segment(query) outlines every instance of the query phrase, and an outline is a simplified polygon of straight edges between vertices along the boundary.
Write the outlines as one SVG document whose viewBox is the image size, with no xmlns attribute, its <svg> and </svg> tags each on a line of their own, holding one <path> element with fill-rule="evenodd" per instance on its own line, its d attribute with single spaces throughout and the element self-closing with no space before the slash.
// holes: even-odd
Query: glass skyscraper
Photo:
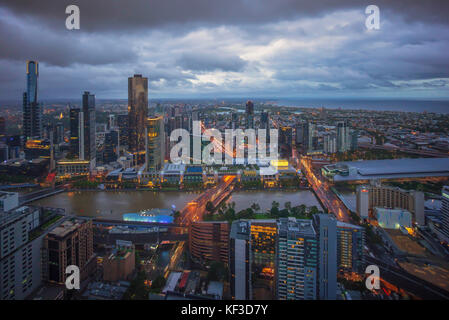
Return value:
<svg viewBox="0 0 449 320">
<path fill-rule="evenodd" d="M 25 141 L 31 138 L 41 139 L 42 135 L 42 106 L 38 102 L 38 85 L 39 67 L 37 61 L 27 61 L 27 66 L 26 70 L 27 76 L 27 91 L 23 95 L 23 132 L 25 137 Z"/>
<path fill-rule="evenodd" d="M 82 99 L 82 108 L 84 119 L 84 160 L 91 160 L 91 166 L 95 168 L 96 154 L 96 143 L 95 139 L 96 131 L 96 127 L 95 96 L 89 92 L 84 92 Z"/>
<path fill-rule="evenodd" d="M 137 74 L 132 77 L 128 78 L 128 106 L 129 128 L 129 136 L 128 143 L 129 149 L 136 157 L 137 162 L 143 162 L 143 155 L 145 155 L 145 135 L 146 121 L 148 113 L 148 79 L 139 74 Z"/>
<path fill-rule="evenodd" d="M 441 211 L 442 215 L 441 222 L 441 229 L 445 236 L 449 238 L 449 186 L 444 186 L 442 192 L 442 206 Z"/>
<path fill-rule="evenodd" d="M 163 116 L 157 117 L 151 117 L 147 118 L 146 131 L 146 167 L 147 171 L 160 171 L 163 167 L 165 155 L 165 136 Z"/>
<path fill-rule="evenodd" d="M 293 218 L 280 218 L 278 226 L 276 264 L 276 290 L 278 299 L 283 300 L 314 300 L 317 298 L 318 254 L 319 246 L 317 233 L 316 233 L 311 220 L 301 220 Z"/>
</svg>

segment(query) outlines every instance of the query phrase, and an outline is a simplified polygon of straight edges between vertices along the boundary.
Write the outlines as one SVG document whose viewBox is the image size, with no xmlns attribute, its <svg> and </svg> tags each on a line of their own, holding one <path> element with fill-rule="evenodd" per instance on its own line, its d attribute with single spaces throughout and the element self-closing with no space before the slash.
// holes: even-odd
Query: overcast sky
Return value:
<svg viewBox="0 0 449 320">
<path fill-rule="evenodd" d="M 36 60 L 40 62 L 39 99 L 62 98 L 80 98 L 83 91 L 91 91 L 99 98 L 127 98 L 127 78 L 135 73 L 149 77 L 149 98 L 210 97 L 338 97 L 449 98 L 449 1 L 444 0 L 244 0 L 80 0 L 34 1 L 0 0 L 0 99 L 20 99 L 25 88 L 25 60 Z M 79 5 L 81 15 L 81 29 L 69 31 L 65 27 L 65 7 L 71 4 Z M 367 30 L 365 26 L 365 7 L 375 3 L 380 9 L 380 30 Z"/>
</svg>

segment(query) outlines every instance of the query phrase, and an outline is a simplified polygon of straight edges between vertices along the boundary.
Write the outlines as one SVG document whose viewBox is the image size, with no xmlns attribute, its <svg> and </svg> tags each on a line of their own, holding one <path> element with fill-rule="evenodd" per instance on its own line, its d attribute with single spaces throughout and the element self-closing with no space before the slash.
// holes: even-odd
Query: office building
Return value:
<svg viewBox="0 0 449 320">
<path fill-rule="evenodd" d="M 302 137 L 301 141 L 303 149 L 306 152 L 313 152 L 317 147 L 317 131 L 316 124 L 312 122 L 307 122 L 300 124 L 300 126 L 296 129 L 300 132 L 298 133 L 297 131 L 297 139 Z"/>
<path fill-rule="evenodd" d="M 233 299 L 240 300 L 250 300 L 255 298 L 254 293 L 253 286 L 260 281 L 267 280 L 273 280 L 275 271 L 275 253 L 277 226 L 275 220 L 239 220 L 233 222 L 231 226 L 229 248 L 229 262 L 231 292 Z"/>
<path fill-rule="evenodd" d="M 260 279 L 266 279 L 273 280 L 275 275 L 275 258 L 276 244 L 277 224 L 275 220 L 250 220 L 251 244 L 251 261 L 252 259 L 251 268 L 252 273 L 255 282 Z"/>
<path fill-rule="evenodd" d="M 319 245 L 316 233 L 311 220 L 301 220 L 293 218 L 280 218 L 278 224 L 276 263 L 276 291 L 278 299 L 283 300 L 316 300 L 318 291 L 317 287 L 319 267 L 318 263 Z"/>
<path fill-rule="evenodd" d="M 260 128 L 263 129 L 269 129 L 269 113 L 266 111 L 265 111 L 261 113 L 260 122 Z"/>
<path fill-rule="evenodd" d="M 281 158 L 285 159 L 289 159 L 292 155 L 293 130 L 291 127 L 281 127 L 279 131 L 280 134 L 279 139 L 279 150 Z"/>
<path fill-rule="evenodd" d="M 313 217 L 313 225 L 318 237 L 318 262 L 317 287 L 317 297 L 321 300 L 336 300 L 337 282 L 337 221 L 333 215 L 325 214 L 315 214 Z"/>
<path fill-rule="evenodd" d="M 346 121 L 342 121 L 337 123 L 337 151 L 340 152 L 344 152 L 349 151 L 351 146 L 350 133 L 350 129 L 348 126 Z"/>
<path fill-rule="evenodd" d="M 25 139 L 25 141 L 29 139 L 40 139 L 42 136 L 42 112 L 43 114 L 42 105 L 38 101 L 38 86 L 39 66 L 37 61 L 27 61 L 26 69 L 27 79 L 27 91 L 23 95 L 23 132 Z"/>
<path fill-rule="evenodd" d="M 73 157 L 81 160 L 85 160 L 84 153 L 84 149 L 85 151 L 84 144 L 84 115 L 82 110 L 78 108 L 72 108 L 71 106 L 70 111 L 70 152 Z"/>
<path fill-rule="evenodd" d="M 219 261 L 228 264 L 229 242 L 229 225 L 227 221 L 198 221 L 193 223 L 190 225 L 189 236 L 189 247 L 190 253 L 193 259 L 200 262 L 211 261 Z"/>
<path fill-rule="evenodd" d="M 19 205 L 19 198 L 18 193 L 14 192 L 5 192 L 1 191 L 0 194 L 0 213 L 9 211 L 15 208 Z"/>
<path fill-rule="evenodd" d="M 357 150 L 358 146 L 358 131 L 356 130 L 352 130 L 350 135 L 351 141 L 351 147 L 350 145 L 351 151 L 353 151 Z"/>
<path fill-rule="evenodd" d="M 252 275 L 251 271 L 250 242 L 250 221 L 234 221 L 231 226 L 229 252 L 229 263 L 230 277 L 231 295 L 234 300 L 250 300 L 252 297 L 252 288 L 251 284 Z"/>
<path fill-rule="evenodd" d="M 359 217 L 363 219 L 367 219 L 368 217 L 370 205 L 369 207 L 369 189 L 366 187 L 359 187 L 357 188 L 356 197 L 356 211 Z"/>
<path fill-rule="evenodd" d="M 119 133 L 119 145 L 125 147 L 129 146 L 128 145 L 129 125 L 128 126 L 129 121 L 129 117 L 128 114 L 120 114 L 118 115 L 117 116 L 117 121 Z"/>
<path fill-rule="evenodd" d="M 79 267 L 81 281 L 87 278 L 96 268 L 96 260 L 93 251 L 93 229 L 91 220 L 78 218 L 71 218 L 63 222 L 47 234 L 44 239 L 43 248 L 43 265 L 42 276 L 45 281 L 60 284 L 65 284 L 66 276 L 66 267 L 70 265 L 75 265 Z"/>
<path fill-rule="evenodd" d="M 95 167 L 96 155 L 96 121 L 95 100 L 95 96 L 89 92 L 84 92 L 82 99 L 82 107 L 84 118 L 84 160 L 89 160 L 91 163 L 91 168 Z"/>
<path fill-rule="evenodd" d="M 137 74 L 132 77 L 128 78 L 128 113 L 129 121 L 128 123 L 129 127 L 128 144 L 130 152 L 131 152 L 137 156 L 145 154 L 145 135 L 146 121 L 148 114 L 148 79 L 139 74 Z M 142 163 L 141 159 L 137 159 L 138 163 Z M 141 156 L 134 158 L 142 158 Z"/>
<path fill-rule="evenodd" d="M 74 159 L 65 159 L 56 162 L 56 167 L 57 177 L 61 179 L 68 178 L 76 176 L 85 176 L 89 175 L 90 169 L 90 161 L 86 160 Z"/>
<path fill-rule="evenodd" d="M 151 117 L 147 118 L 146 126 L 145 130 L 146 170 L 149 171 L 159 171 L 163 168 L 164 164 L 165 152 L 165 140 L 164 121 L 162 115 L 157 117 Z"/>
<path fill-rule="evenodd" d="M 246 104 L 246 127 L 247 129 L 252 128 L 254 128 L 254 105 L 252 101 L 250 100 L 248 100 Z"/>
<path fill-rule="evenodd" d="M 6 134 L 6 130 L 5 119 L 4 117 L 0 117 L 0 137 L 2 137 Z"/>
<path fill-rule="evenodd" d="M 105 134 L 104 142 L 103 163 L 109 164 L 107 163 L 115 162 L 118 158 L 119 152 L 118 147 L 119 149 L 119 132 L 115 130 L 112 130 L 106 133 Z"/>
<path fill-rule="evenodd" d="M 41 259 L 42 241 L 49 229 L 40 230 L 40 209 L 33 207 L 24 206 L 6 213 L 0 213 L 0 300 L 23 300 L 35 290 L 40 287 L 42 283 L 41 274 L 42 269 Z"/>
<path fill-rule="evenodd" d="M 441 222 L 441 230 L 444 235 L 448 238 L 449 238 L 449 186 L 444 186 L 442 192 L 442 200 L 441 215 L 442 213 Z"/>
<path fill-rule="evenodd" d="M 0 144 L 0 163 L 5 161 L 9 160 L 9 148 L 7 144 L 1 143 Z"/>
<path fill-rule="evenodd" d="M 335 134 L 327 133 L 329 134 L 325 134 L 323 140 L 323 151 L 327 154 L 333 154 L 337 152 L 337 138 Z"/>
<path fill-rule="evenodd" d="M 304 139 L 306 124 L 305 122 L 300 122 L 300 123 L 296 125 L 296 131 L 295 140 L 296 144 L 301 144 L 301 146 L 304 142 Z"/>
<path fill-rule="evenodd" d="M 25 158 L 28 160 L 38 159 L 39 158 L 50 159 L 51 153 L 51 141 L 47 139 L 30 139 L 26 141 L 24 148 Z"/>
<path fill-rule="evenodd" d="M 365 230 L 363 227 L 342 222 L 337 221 L 337 262 L 339 270 L 343 271 L 356 272 L 361 273 L 365 271 L 364 248 L 365 242 Z"/>
<path fill-rule="evenodd" d="M 424 204 L 424 196 L 423 192 L 417 191 L 408 191 L 395 187 L 384 186 L 379 184 L 373 184 L 375 185 L 363 186 L 358 186 L 356 193 L 356 212 L 360 217 L 365 219 L 369 217 L 370 213 L 373 214 L 373 207 L 388 208 L 398 208 L 407 210 L 413 214 L 413 218 L 415 222 L 422 226 L 425 225 Z"/>
<path fill-rule="evenodd" d="M 103 263 L 103 280 L 106 281 L 113 282 L 129 280 L 133 273 L 135 268 L 135 249 L 133 244 L 129 241 L 117 240 L 115 246 L 112 251 L 108 256 L 104 258 Z"/>
</svg>

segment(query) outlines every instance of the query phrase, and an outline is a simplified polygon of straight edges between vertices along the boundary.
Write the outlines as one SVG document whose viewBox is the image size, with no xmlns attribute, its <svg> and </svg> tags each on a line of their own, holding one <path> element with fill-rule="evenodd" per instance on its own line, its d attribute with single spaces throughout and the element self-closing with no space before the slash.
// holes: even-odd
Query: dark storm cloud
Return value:
<svg viewBox="0 0 449 320">
<path fill-rule="evenodd" d="M 78 97 L 85 89 L 95 92 L 99 98 L 126 97 L 127 78 L 137 72 L 149 77 L 150 96 L 251 95 L 291 96 L 305 94 L 353 94 L 370 92 L 375 95 L 401 92 L 405 95 L 424 90 L 436 96 L 448 96 L 449 80 L 449 26 L 447 18 L 449 1 L 445 0 L 368 0 L 237 0 L 233 1 L 215 0 L 70 0 L 10 1 L 0 0 L 0 98 L 20 98 L 25 86 L 25 60 L 35 59 L 40 62 L 40 96 L 44 98 L 59 97 Z M 371 4 L 379 5 L 381 12 L 381 30 L 368 32 L 365 27 L 365 7 Z M 65 7 L 71 4 L 79 5 L 81 13 L 81 30 L 71 31 L 65 29 Z"/>
<path fill-rule="evenodd" d="M 84 35 L 82 36 L 62 30 L 56 31 L 43 27 L 39 22 L 29 21 L 25 23 L 16 17 L 8 17 L 4 16 L 0 18 L 0 43 L 2 43 L 0 54 L 0 59 L 10 59 L 21 60 L 34 59 L 55 65 L 66 66 L 73 63 L 96 64 L 104 64 L 127 61 L 136 58 L 133 50 L 126 46 L 117 46 L 117 38 L 99 37 L 92 35 L 88 37 Z"/>
<path fill-rule="evenodd" d="M 258 24 L 300 17 L 317 15 L 341 9 L 359 8 L 362 12 L 367 5 L 376 4 L 383 10 L 390 10 L 413 21 L 418 21 L 448 23 L 447 15 L 449 4 L 448 0 L 369 0 L 323 0 L 317 1 L 301 0 L 168 0 L 49 0 L 29 1 L 3 0 L 2 5 L 13 10 L 16 14 L 36 17 L 54 26 L 63 27 L 65 19 L 65 8 L 72 4 L 78 5 L 82 14 L 82 27 L 90 31 L 128 29 L 148 27 L 158 27 L 163 25 L 193 23 L 224 24 Z"/>
</svg>

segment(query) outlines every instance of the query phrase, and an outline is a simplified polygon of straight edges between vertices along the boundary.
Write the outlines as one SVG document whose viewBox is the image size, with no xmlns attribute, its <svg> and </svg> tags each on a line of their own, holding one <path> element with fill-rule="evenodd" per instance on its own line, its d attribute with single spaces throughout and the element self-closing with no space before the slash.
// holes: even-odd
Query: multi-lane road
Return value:
<svg viewBox="0 0 449 320">
<path fill-rule="evenodd" d="M 206 210 L 206 205 L 210 200 L 214 206 L 214 207 L 218 206 L 233 190 L 233 184 L 235 177 L 233 176 L 225 176 L 220 183 L 216 186 L 210 189 L 206 190 L 194 200 L 190 202 L 182 209 L 179 220 L 180 224 L 185 226 L 189 226 L 193 222 L 197 221 L 201 221 Z"/>
<path fill-rule="evenodd" d="M 326 207 L 329 212 L 334 214 L 338 220 L 344 222 L 351 223 L 350 212 L 343 202 L 336 196 L 330 188 L 327 182 L 320 174 L 316 174 L 313 170 L 312 165 L 309 160 L 303 157 L 301 160 L 301 166 L 308 181 L 311 186 L 323 205 Z M 295 154 L 298 158 L 297 152 Z"/>
</svg>

